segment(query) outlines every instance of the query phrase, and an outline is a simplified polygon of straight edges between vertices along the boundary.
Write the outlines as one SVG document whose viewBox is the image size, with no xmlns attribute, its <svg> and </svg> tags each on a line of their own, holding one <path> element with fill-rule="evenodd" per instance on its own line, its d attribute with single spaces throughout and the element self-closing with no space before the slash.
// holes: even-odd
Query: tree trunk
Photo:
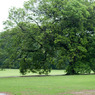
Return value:
<svg viewBox="0 0 95 95">
<path fill-rule="evenodd" d="M 77 75 L 79 73 L 76 73 L 75 69 L 73 68 L 75 68 L 76 56 L 75 56 L 73 61 L 71 62 L 70 63 L 66 71 L 67 71 L 67 74 L 65 75 Z"/>
<path fill-rule="evenodd" d="M 77 74 L 74 69 L 74 64 L 72 63 L 70 63 L 66 71 L 67 71 L 66 75 L 73 75 Z"/>
</svg>

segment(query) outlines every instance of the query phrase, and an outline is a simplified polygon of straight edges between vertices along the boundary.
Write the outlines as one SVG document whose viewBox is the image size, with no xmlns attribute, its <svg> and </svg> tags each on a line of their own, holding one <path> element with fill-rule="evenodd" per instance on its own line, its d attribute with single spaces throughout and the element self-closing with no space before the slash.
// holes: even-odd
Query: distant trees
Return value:
<svg viewBox="0 0 95 95">
<path fill-rule="evenodd" d="M 42 0 L 38 2 L 35 1 L 37 0 L 31 0 L 27 2 L 25 2 L 23 10 L 22 8 L 16 9 L 17 8 L 12 8 L 9 13 L 9 17 L 7 21 L 4 23 L 6 26 L 6 32 L 2 33 L 1 36 L 0 40 L 4 45 L 4 47 L 0 44 L 1 55 L 3 51 L 7 52 L 3 55 L 5 55 L 8 64 L 9 62 L 12 67 L 14 65 L 20 67 L 20 71 L 23 75 L 24 74 L 29 71 L 35 72 L 41 74 L 41 73 L 48 74 L 50 71 L 53 63 L 57 68 L 65 68 L 67 73 L 67 74 L 71 74 L 90 73 L 92 69 L 95 73 L 94 53 L 95 39 L 94 40 L 95 32 L 95 21 L 94 23 L 95 17 L 95 1 L 91 0 L 92 1 L 84 0 Z M 2 36 L 4 34 L 5 38 Z"/>
</svg>

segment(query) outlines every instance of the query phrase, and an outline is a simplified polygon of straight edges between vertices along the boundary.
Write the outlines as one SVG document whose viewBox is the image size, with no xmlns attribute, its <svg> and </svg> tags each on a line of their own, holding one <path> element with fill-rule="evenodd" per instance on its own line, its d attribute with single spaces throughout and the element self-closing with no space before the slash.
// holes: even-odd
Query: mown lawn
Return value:
<svg viewBox="0 0 95 95">
<path fill-rule="evenodd" d="M 95 90 L 95 75 L 76 75 L 72 76 L 53 76 L 37 77 L 25 77 L 9 78 L 0 78 L 0 92 L 8 92 L 12 94 L 13 95 L 74 95 L 72 94 L 68 94 L 71 92 L 75 91 L 90 90 Z M 57 72 L 56 70 L 55 72 Z"/>
<path fill-rule="evenodd" d="M 13 76 L 23 76 L 22 73 L 21 75 L 19 69 L 3 69 L 5 70 L 0 70 L 0 77 Z M 51 75 L 58 75 L 61 74 L 59 75 L 64 74 L 67 73 L 63 70 L 53 70 L 48 74 Z M 29 75 L 38 75 L 40 74 L 33 73 L 29 73 L 24 76 Z"/>
</svg>

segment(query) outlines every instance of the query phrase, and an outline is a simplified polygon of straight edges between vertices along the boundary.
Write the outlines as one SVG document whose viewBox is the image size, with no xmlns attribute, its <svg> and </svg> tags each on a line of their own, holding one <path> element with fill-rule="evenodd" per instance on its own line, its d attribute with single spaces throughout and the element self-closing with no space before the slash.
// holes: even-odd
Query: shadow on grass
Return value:
<svg viewBox="0 0 95 95">
<path fill-rule="evenodd" d="M 55 76 L 74 76 L 72 75 L 60 74 L 56 75 L 28 75 L 16 76 L 8 76 L 0 77 L 1 78 L 14 78 L 17 77 L 15 78 L 20 77 L 42 77 Z M 95 75 L 95 73 L 91 73 L 93 74 L 80 74 L 77 76 L 84 75 Z M 73 75 L 76 76 L 78 75 Z"/>
</svg>

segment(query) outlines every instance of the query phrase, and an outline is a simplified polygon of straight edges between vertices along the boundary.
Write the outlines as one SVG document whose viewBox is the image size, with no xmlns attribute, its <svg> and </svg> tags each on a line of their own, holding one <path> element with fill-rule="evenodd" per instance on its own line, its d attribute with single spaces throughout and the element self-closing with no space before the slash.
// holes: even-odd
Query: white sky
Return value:
<svg viewBox="0 0 95 95">
<path fill-rule="evenodd" d="M 20 6 L 20 8 L 23 7 L 24 1 L 29 1 L 27 0 L 0 0 L 0 33 L 3 29 L 5 27 L 3 25 L 3 21 L 7 20 L 9 8 L 14 7 L 15 7 L 19 8 Z"/>
</svg>

